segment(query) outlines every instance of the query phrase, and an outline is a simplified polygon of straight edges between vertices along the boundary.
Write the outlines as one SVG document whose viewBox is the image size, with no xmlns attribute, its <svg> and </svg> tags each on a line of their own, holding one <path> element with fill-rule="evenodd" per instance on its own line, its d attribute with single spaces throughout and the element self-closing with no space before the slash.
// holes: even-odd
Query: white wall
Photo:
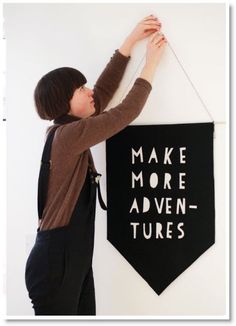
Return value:
<svg viewBox="0 0 236 326">
<path fill-rule="evenodd" d="M 7 44 L 7 87 L 6 91 L 7 103 L 8 181 L 7 234 L 7 312 L 9 316 L 34 315 L 24 284 L 24 273 L 25 263 L 34 241 L 37 225 L 37 179 L 45 132 L 48 123 L 40 120 L 36 114 L 33 101 L 33 90 L 40 77 L 47 72 L 61 66 L 72 66 L 82 71 L 88 79 L 88 86 L 92 87 L 113 53 L 122 43 L 125 38 L 138 21 L 150 14 L 156 14 L 163 23 L 163 31 L 198 91 L 215 121 L 226 122 L 228 109 L 225 105 L 225 76 L 226 8 L 224 4 L 146 4 L 4 4 L 4 13 Z M 94 260 L 94 272 L 96 289 L 97 315 L 115 315 L 198 316 L 221 318 L 227 313 L 227 294 L 228 212 L 227 186 L 228 176 L 226 172 L 228 141 L 227 124 L 216 122 L 214 147 L 215 181 L 216 234 L 216 243 L 180 276 L 159 296 L 146 283 L 106 239 L 106 213 L 97 206 Z M 163 59 L 158 69 L 150 96 L 142 113 L 132 124 L 191 122 L 210 121 L 210 118 L 180 67 L 170 48 L 167 48 Z M 137 68 L 143 58 L 147 39 L 137 44 L 132 53 L 132 57 L 120 87 L 108 107 L 115 106 L 128 91 L 142 68 L 142 64 Z M 105 142 L 92 148 L 97 170 L 102 173 L 101 186 L 104 198 L 106 193 Z"/>
</svg>

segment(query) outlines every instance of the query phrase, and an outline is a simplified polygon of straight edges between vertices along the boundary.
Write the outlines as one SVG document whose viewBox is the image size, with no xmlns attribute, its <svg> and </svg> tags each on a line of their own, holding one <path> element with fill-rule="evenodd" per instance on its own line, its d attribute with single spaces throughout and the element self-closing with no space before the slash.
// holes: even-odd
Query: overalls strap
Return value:
<svg viewBox="0 0 236 326">
<path fill-rule="evenodd" d="M 99 203 L 100 205 L 103 210 L 107 210 L 107 207 L 104 202 L 101 194 L 100 183 L 100 179 L 102 175 L 99 173 L 93 171 L 92 173 L 91 171 L 91 175 L 93 176 L 94 181 L 97 185 L 98 189 L 98 195 Z"/>
<path fill-rule="evenodd" d="M 57 128 L 54 128 L 49 134 L 45 143 L 42 155 L 40 171 L 38 181 L 38 215 L 39 219 L 41 219 L 46 202 L 48 187 L 49 176 L 51 165 L 52 163 L 50 159 L 51 151 L 52 144 L 55 133 L 55 132 Z"/>
</svg>

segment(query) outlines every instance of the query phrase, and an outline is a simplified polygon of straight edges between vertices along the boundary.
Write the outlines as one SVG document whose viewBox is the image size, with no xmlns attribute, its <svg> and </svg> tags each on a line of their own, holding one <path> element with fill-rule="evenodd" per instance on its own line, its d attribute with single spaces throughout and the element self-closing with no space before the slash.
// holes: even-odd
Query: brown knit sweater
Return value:
<svg viewBox="0 0 236 326">
<path fill-rule="evenodd" d="M 93 116 L 63 125 L 59 126 L 56 131 L 52 145 L 51 156 L 52 165 L 50 173 L 47 198 L 40 225 L 40 230 L 50 229 L 64 226 L 68 224 L 85 179 L 88 167 L 89 166 L 96 171 L 90 149 L 90 147 L 107 139 L 114 135 L 123 129 L 139 115 L 144 106 L 152 87 L 149 82 L 141 78 L 137 78 L 133 86 L 123 101 L 115 107 L 107 111 L 103 112 L 117 89 L 123 76 L 130 57 L 126 57 L 116 50 L 109 62 L 95 84 L 93 91 L 96 111 Z"/>
</svg>

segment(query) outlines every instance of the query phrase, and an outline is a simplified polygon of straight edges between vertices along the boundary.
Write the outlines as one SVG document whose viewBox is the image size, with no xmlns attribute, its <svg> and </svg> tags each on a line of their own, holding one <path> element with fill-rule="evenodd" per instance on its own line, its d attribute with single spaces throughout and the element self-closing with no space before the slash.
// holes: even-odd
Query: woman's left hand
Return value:
<svg viewBox="0 0 236 326">
<path fill-rule="evenodd" d="M 157 17 L 153 16 L 155 15 L 151 15 L 147 17 L 146 17 L 137 24 L 133 31 L 129 34 L 128 38 L 131 42 L 135 43 L 149 36 L 155 32 L 160 31 L 161 27 L 161 24 Z"/>
</svg>

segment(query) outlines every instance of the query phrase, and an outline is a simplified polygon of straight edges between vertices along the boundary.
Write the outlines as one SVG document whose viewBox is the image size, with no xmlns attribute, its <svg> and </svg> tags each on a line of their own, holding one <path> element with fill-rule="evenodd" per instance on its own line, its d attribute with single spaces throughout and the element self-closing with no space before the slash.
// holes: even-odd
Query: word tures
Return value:
<svg viewBox="0 0 236 326">
<path fill-rule="evenodd" d="M 168 239 L 176 238 L 181 239 L 184 237 L 184 231 L 183 229 L 184 223 L 181 222 L 174 226 L 174 229 L 173 227 L 174 223 L 172 222 L 167 222 L 164 229 L 163 224 L 162 224 L 158 222 L 154 223 L 147 223 L 131 222 L 130 224 L 132 228 L 133 238 L 134 239 L 138 238 L 137 237 L 137 233 L 142 236 L 143 236 L 144 239 L 148 239 L 152 238 L 161 239 L 167 238 Z"/>
</svg>

